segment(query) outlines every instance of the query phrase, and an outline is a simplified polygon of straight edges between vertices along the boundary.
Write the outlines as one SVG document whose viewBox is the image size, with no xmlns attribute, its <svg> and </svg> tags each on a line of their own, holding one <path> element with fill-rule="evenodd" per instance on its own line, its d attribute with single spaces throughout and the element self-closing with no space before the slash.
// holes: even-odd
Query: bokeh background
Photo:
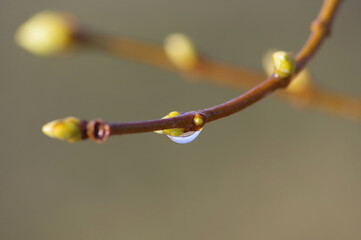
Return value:
<svg viewBox="0 0 361 240">
<path fill-rule="evenodd" d="M 271 97 L 235 115 L 208 125 L 193 143 L 185 145 L 175 144 L 165 137 L 151 133 L 113 137 L 101 145 L 88 141 L 75 144 L 67 144 L 42 135 L 40 126 L 51 120 L 73 115 L 85 119 L 102 118 L 111 121 L 128 121 L 160 118 L 172 110 L 185 111 L 204 108 L 224 102 L 240 94 L 240 90 L 224 88 L 202 82 L 191 82 L 178 75 L 141 64 L 109 56 L 101 52 L 84 51 L 53 58 L 40 58 L 29 54 L 15 45 L 13 38 L 18 26 L 36 12 L 47 9 L 71 12 L 87 25 L 102 31 L 149 41 L 161 44 L 167 33 L 180 32 L 188 34 L 202 51 L 211 57 L 262 71 L 261 57 L 270 47 L 298 51 L 308 35 L 310 22 L 315 18 L 322 1 L 256 0 L 106 0 L 101 1 L 69 0 L 0 0 L 0 109 L 1 113 L 0 164 L 0 239 L 9 240 L 102 240 L 125 239 L 134 240 L 259 239 L 329 239 L 361 239 L 361 128 L 360 123 L 305 109 L 300 110 Z M 309 67 L 318 82 L 330 88 L 361 97 L 360 65 L 361 21 L 361 1 L 344 1 L 335 23 L 333 33 Z"/>
</svg>

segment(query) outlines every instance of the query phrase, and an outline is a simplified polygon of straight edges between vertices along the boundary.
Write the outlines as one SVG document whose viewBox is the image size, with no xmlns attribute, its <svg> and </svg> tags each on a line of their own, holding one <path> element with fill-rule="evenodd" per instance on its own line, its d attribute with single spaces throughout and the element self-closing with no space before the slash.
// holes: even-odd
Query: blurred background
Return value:
<svg viewBox="0 0 361 240">
<path fill-rule="evenodd" d="M 184 111 L 206 108 L 226 101 L 240 95 L 240 91 L 201 82 L 191 82 L 178 75 L 145 65 L 93 51 L 80 51 L 60 57 L 42 58 L 34 56 L 17 47 L 13 40 L 16 28 L 34 14 L 47 9 L 72 12 L 82 22 L 101 31 L 135 38 L 161 44 L 166 35 L 173 32 L 182 32 L 190 36 L 201 51 L 213 58 L 237 65 L 262 71 L 262 55 L 272 47 L 297 52 L 309 34 L 309 25 L 316 15 L 323 1 L 255 0 L 118 0 L 71 0 L 56 1 L 50 0 L 0 0 L 0 109 L 1 113 L 0 166 L 0 239 L 9 240 L 73 240 L 154 239 L 158 240 L 227 239 L 329 239 L 361 239 L 361 172 L 360 123 L 305 109 L 297 109 L 280 100 L 270 97 L 235 115 L 208 125 L 194 142 L 184 145 L 175 144 L 165 137 L 151 133 L 112 137 L 104 145 L 88 141 L 70 144 L 48 138 L 41 133 L 41 126 L 50 120 L 72 116 L 90 120 L 99 117 L 111 121 L 128 121 L 160 118 L 173 110 Z M 361 1 L 344 1 L 336 20 L 333 33 L 308 67 L 319 83 L 332 89 L 361 97 L 360 65 L 361 19 Z"/>
</svg>

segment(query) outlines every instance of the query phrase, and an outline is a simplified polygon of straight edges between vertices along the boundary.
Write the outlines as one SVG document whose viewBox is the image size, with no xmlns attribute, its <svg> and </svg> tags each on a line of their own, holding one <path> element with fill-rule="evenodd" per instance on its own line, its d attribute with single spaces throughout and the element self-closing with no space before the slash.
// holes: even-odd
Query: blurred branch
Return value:
<svg viewBox="0 0 361 240">
<path fill-rule="evenodd" d="M 263 81 L 266 75 L 256 71 L 244 70 L 234 66 L 202 57 L 197 61 L 197 65 L 193 68 L 185 71 L 180 69 L 169 59 L 164 50 L 163 46 L 156 45 L 132 39 L 119 37 L 115 37 L 108 35 L 100 34 L 86 30 L 81 30 L 75 33 L 75 38 L 80 46 L 90 47 L 104 51 L 106 51 L 114 55 L 145 63 L 150 65 L 186 75 L 192 77 L 207 81 L 211 81 L 219 84 L 242 89 L 251 87 Z"/>
</svg>

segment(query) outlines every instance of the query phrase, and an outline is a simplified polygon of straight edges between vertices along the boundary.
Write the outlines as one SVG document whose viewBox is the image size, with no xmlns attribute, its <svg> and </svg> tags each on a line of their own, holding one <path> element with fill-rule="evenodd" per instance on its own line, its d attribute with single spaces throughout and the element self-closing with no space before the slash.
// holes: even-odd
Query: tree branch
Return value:
<svg viewBox="0 0 361 240">
<path fill-rule="evenodd" d="M 319 48 L 330 31 L 333 19 L 340 4 L 341 0 L 325 0 L 316 20 L 311 24 L 311 34 L 301 50 L 296 56 L 296 73 L 292 77 L 280 78 L 274 74 L 262 83 L 263 75 L 255 72 L 244 71 L 233 67 L 206 59 L 202 59 L 195 68 L 187 72 L 187 74 L 211 80 L 215 82 L 225 83 L 237 87 L 248 87 L 257 83 L 259 84 L 247 92 L 236 98 L 220 105 L 203 110 L 187 112 L 172 118 L 135 122 L 108 123 L 99 119 L 89 122 L 83 121 L 83 139 L 89 137 L 98 142 L 104 142 L 111 135 L 125 134 L 147 132 L 158 130 L 174 128 L 183 128 L 185 132 L 199 130 L 207 123 L 233 114 L 251 105 L 278 89 L 285 88 L 295 76 L 298 73 L 303 69 Z M 147 63 L 173 71 L 179 71 L 168 59 L 163 50 L 159 47 L 152 45 L 127 39 L 115 39 L 103 35 L 91 34 L 87 31 L 80 34 L 76 35 L 77 40 L 94 47 L 101 48 L 118 55 Z M 316 88 L 312 88 L 308 91 L 307 98 L 307 103 L 314 107 L 323 109 L 327 111 L 359 118 L 361 103 L 359 100 L 349 100 L 336 95 L 327 93 Z M 284 93 L 279 96 L 292 100 L 299 98 L 305 99 L 305 97 L 297 94 L 293 96 Z M 192 121 L 196 115 L 201 116 L 203 120 L 202 125 L 198 126 Z M 341 109 L 345 103 L 350 108 Z"/>
</svg>

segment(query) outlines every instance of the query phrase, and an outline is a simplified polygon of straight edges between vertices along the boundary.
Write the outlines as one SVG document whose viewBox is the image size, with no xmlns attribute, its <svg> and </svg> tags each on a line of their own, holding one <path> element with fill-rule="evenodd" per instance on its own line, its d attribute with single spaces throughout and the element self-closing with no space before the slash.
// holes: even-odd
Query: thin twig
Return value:
<svg viewBox="0 0 361 240">
<path fill-rule="evenodd" d="M 177 128 L 184 128 L 185 132 L 188 131 L 199 130 L 204 124 L 233 114 L 251 105 L 274 91 L 278 89 L 285 88 L 296 74 L 287 78 L 280 78 L 273 75 L 247 92 L 236 98 L 220 105 L 203 110 L 188 112 L 176 117 L 171 118 L 137 122 L 108 123 L 101 120 L 94 120 L 88 123 L 84 122 L 84 138 L 87 136 L 98 142 L 102 142 L 106 140 L 108 136 L 113 135 L 147 132 L 164 129 Z M 137 60 L 164 68 L 170 70 L 177 70 L 165 55 L 162 49 L 156 46 L 136 41 L 120 39 L 114 39 L 98 35 L 90 35 L 84 34 L 77 38 L 93 46 L 104 48 L 115 54 Z M 330 31 L 332 22 L 341 1 L 339 0 L 324 0 L 323 4 L 318 16 L 311 26 L 311 34 L 303 47 L 296 57 L 296 73 L 301 71 L 319 48 Z M 216 81 L 221 80 L 231 85 L 246 87 L 255 83 L 259 83 L 261 78 L 260 74 L 241 70 L 219 63 L 203 59 L 195 70 L 188 72 L 191 74 Z M 308 103 L 313 106 L 323 108 L 328 111 L 333 112 L 339 112 L 340 108 L 339 104 L 343 105 L 345 102 L 343 98 L 339 96 L 327 94 L 314 88 L 308 94 Z M 203 117 L 203 125 L 197 127 L 193 121 L 196 113 Z M 359 100 L 346 103 L 351 107 L 357 105 L 357 110 L 361 105 Z M 281 96 L 292 99 L 283 93 Z M 358 117 L 359 111 L 354 114 Z M 332 98 L 332 103 L 327 102 Z"/>
</svg>

